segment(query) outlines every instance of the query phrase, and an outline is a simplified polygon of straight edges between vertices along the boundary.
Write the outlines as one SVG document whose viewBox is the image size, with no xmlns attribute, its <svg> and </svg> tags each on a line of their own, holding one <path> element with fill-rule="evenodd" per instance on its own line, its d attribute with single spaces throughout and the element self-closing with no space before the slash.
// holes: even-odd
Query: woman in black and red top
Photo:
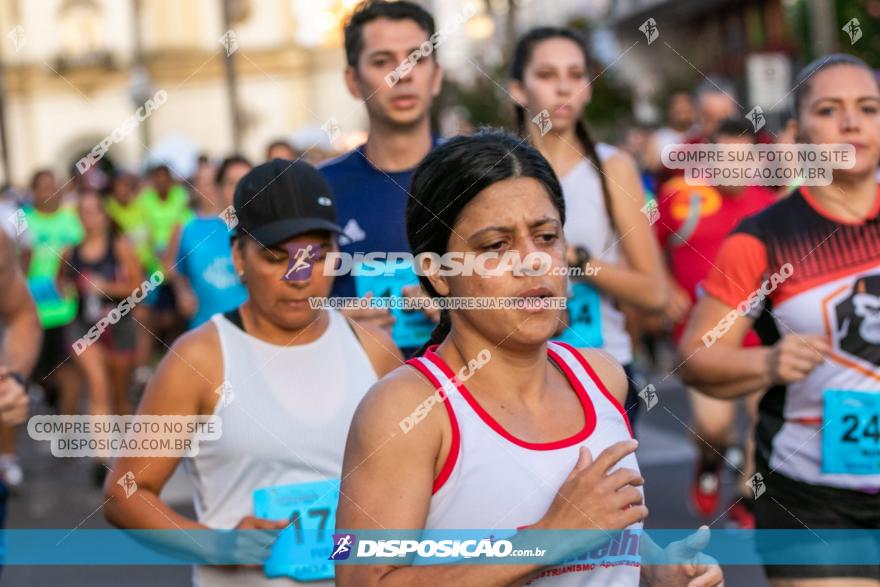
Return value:
<svg viewBox="0 0 880 587">
<path fill-rule="evenodd" d="M 802 187 L 757 215 L 746 219 L 728 236 L 703 287 L 706 295 L 698 302 L 682 341 L 683 376 L 691 384 L 713 397 L 733 399 L 764 389 L 756 432 L 755 516 L 757 529 L 880 529 L 880 323 L 880 194 L 876 176 L 880 155 L 880 89 L 873 69 L 850 55 L 829 55 L 816 61 L 801 73 L 793 90 L 799 142 L 821 145 L 848 144 L 855 146 L 855 163 L 850 169 L 836 169 L 830 185 Z M 775 585 L 816 585 L 815 579 L 826 579 L 823 585 L 853 584 L 852 579 L 861 577 L 866 585 L 880 585 L 880 544 L 868 543 L 863 565 L 841 565 L 841 546 L 832 544 L 807 561 L 794 548 L 761 542 L 758 549 L 790 564 L 765 566 Z M 764 346 L 742 348 L 742 340 L 753 325 Z"/>
</svg>

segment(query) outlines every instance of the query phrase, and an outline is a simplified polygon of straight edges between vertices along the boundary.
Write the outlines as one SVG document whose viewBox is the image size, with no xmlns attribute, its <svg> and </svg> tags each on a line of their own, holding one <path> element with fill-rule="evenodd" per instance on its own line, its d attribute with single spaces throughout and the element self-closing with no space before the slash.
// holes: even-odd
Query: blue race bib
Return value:
<svg viewBox="0 0 880 587">
<path fill-rule="evenodd" d="M 822 438 L 822 465 L 821 469 L 823 473 L 861 475 L 880 474 L 880 392 L 829 389 L 824 391 L 823 397 L 824 403 Z"/>
<path fill-rule="evenodd" d="M 333 546 L 332 535 L 335 527 L 340 480 L 330 480 L 256 489 L 253 494 L 255 516 L 271 520 L 290 519 L 290 525 L 280 533 L 264 566 L 266 577 L 290 576 L 299 581 L 314 581 L 334 578 L 333 562 L 328 560 Z"/>
<path fill-rule="evenodd" d="M 357 296 L 363 297 L 370 292 L 375 298 L 402 297 L 404 287 L 419 285 L 418 279 L 410 264 L 399 263 L 392 265 L 388 265 L 382 261 L 366 261 L 354 266 L 354 277 Z M 429 339 L 434 327 L 433 322 L 421 311 L 405 311 L 400 308 L 392 308 L 391 313 L 395 320 L 392 330 L 392 338 L 398 347 L 404 349 L 419 347 Z"/>
<path fill-rule="evenodd" d="M 571 289 L 572 294 L 567 301 L 567 307 L 569 326 L 557 339 L 578 348 L 599 348 L 603 346 L 603 340 L 600 311 L 600 296 L 597 290 L 587 283 L 579 282 L 572 284 Z"/>
</svg>

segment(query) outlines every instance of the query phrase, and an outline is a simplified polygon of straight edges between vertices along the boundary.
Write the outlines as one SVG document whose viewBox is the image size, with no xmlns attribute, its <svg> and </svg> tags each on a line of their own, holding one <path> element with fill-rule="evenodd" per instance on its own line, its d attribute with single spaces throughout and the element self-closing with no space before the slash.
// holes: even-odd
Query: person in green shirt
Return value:
<svg viewBox="0 0 880 587">
<path fill-rule="evenodd" d="M 106 211 L 133 246 L 144 274 L 149 275 L 161 267 L 156 257 L 150 237 L 150 232 L 141 206 L 136 203 L 139 189 L 139 179 L 136 175 L 126 172 L 120 172 L 112 178 L 109 194 L 105 205 Z M 132 315 L 138 326 L 135 330 L 136 346 L 134 363 L 135 369 L 134 380 L 143 385 L 151 372 L 149 366 L 154 346 L 154 339 L 151 332 L 139 326 L 150 322 L 150 312 L 146 304 L 138 304 L 132 311 Z"/>
<path fill-rule="evenodd" d="M 184 225 L 194 217 L 190 204 L 189 192 L 183 187 L 175 182 L 168 165 L 160 164 L 150 169 L 150 186 L 143 190 L 134 202 L 140 210 L 146 225 L 155 261 L 154 265 L 146 265 L 147 275 L 162 267 L 161 261 L 176 226 Z M 173 290 L 168 283 L 163 283 L 150 294 L 146 301 L 152 310 L 148 326 L 159 338 L 169 343 L 185 329 L 185 322 L 178 314 Z M 143 378 L 136 374 L 136 379 Z"/>
<path fill-rule="evenodd" d="M 71 322 L 77 313 L 78 304 L 75 292 L 71 290 L 60 291 L 56 283 L 63 253 L 83 240 L 83 230 L 74 210 L 61 205 L 61 197 L 53 171 L 41 170 L 34 174 L 31 184 L 35 206 L 24 210 L 26 224 L 27 240 L 30 246 L 25 259 L 29 289 L 36 304 L 41 325 L 45 330 L 43 347 L 34 372 L 34 380 L 45 388 L 49 397 L 58 399 L 58 411 L 63 414 L 77 414 L 79 375 L 71 362 L 66 360 L 70 357 L 64 334 L 64 326 Z"/>
</svg>

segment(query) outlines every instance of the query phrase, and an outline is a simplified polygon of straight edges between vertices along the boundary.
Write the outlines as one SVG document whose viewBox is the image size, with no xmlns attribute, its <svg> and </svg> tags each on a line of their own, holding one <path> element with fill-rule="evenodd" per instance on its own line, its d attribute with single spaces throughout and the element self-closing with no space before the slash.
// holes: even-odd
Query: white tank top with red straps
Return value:
<svg viewBox="0 0 880 587">
<path fill-rule="evenodd" d="M 408 363 L 427 377 L 444 396 L 444 404 L 452 425 L 453 437 L 448 457 L 435 483 L 425 529 L 488 529 L 511 530 L 531 525 L 541 519 L 556 496 L 557 491 L 577 462 L 580 446 L 586 446 L 595 458 L 608 446 L 632 437 L 627 417 L 619 402 L 611 395 L 589 364 L 577 350 L 566 344 L 550 342 L 548 346 L 549 359 L 564 373 L 579 399 L 585 416 L 585 428 L 569 438 L 547 443 L 527 442 L 512 435 L 487 413 L 441 358 L 432 350 Z M 619 539 L 564 564 L 546 569 L 529 584 L 560 586 L 603 586 L 638 585 L 640 576 L 639 535 L 643 524 L 639 523 L 629 527 Z M 639 470 L 634 454 L 620 460 L 619 466 Z"/>
</svg>

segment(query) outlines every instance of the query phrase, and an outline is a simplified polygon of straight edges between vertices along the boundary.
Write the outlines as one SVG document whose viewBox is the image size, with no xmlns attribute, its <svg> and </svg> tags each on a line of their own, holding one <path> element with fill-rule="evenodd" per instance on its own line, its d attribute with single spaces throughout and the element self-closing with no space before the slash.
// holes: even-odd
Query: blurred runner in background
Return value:
<svg viewBox="0 0 880 587">
<path fill-rule="evenodd" d="M 214 177 L 215 187 L 211 193 L 216 194 L 212 201 L 201 200 L 203 204 L 194 218 L 184 226 L 176 228 L 168 248 L 165 259 L 166 272 L 173 285 L 180 313 L 189 320 L 189 329 L 197 327 L 208 320 L 215 313 L 222 313 L 239 306 L 246 299 L 247 293 L 233 267 L 230 231 L 234 230 L 237 219 L 232 205 L 235 189 L 239 181 L 251 168 L 250 162 L 242 156 L 234 155 L 223 160 Z"/>
<path fill-rule="evenodd" d="M 168 166 L 160 163 L 149 171 L 150 184 L 137 196 L 136 205 L 140 208 L 148 230 L 152 249 L 152 255 L 145 268 L 145 274 L 150 275 L 162 268 L 162 260 L 175 227 L 188 223 L 193 216 L 187 190 L 175 182 Z M 150 311 L 150 319 L 145 325 L 153 335 L 168 344 L 175 339 L 184 328 L 183 319 L 178 315 L 172 287 L 167 281 L 151 292 L 147 300 Z"/>
<path fill-rule="evenodd" d="M 584 277 L 573 279 L 567 326 L 558 339 L 580 348 L 597 347 L 605 350 L 624 366 L 629 382 L 626 410 L 631 421 L 636 420 L 639 391 L 643 384 L 633 365 L 633 347 L 618 303 L 626 303 L 648 313 L 663 310 L 668 298 L 660 251 L 643 209 L 646 203 L 640 177 L 631 157 L 607 144 L 595 144 L 581 116 L 591 96 L 587 45 L 580 34 L 570 29 L 546 27 L 531 30 L 518 41 L 512 60 L 510 90 L 514 100 L 519 133 L 537 147 L 550 162 L 560 179 L 567 208 L 565 235 L 570 248 L 570 263 L 584 271 Z"/>
<path fill-rule="evenodd" d="M 675 343 L 679 341 L 691 307 L 697 298 L 698 285 L 708 274 L 725 237 L 744 218 L 762 210 L 776 201 L 774 192 L 762 186 L 691 186 L 679 175 L 665 183 L 659 191 L 660 220 L 654 225 L 669 262 L 671 299 L 664 312 L 667 323 L 672 326 Z M 719 505 L 722 469 L 728 449 L 734 440 L 736 411 L 739 403 L 715 399 L 702 394 L 691 388 L 688 392 L 693 413 L 694 443 L 699 455 L 691 491 L 691 502 L 697 514 L 705 518 L 713 517 Z M 732 118 L 721 122 L 713 138 L 715 144 L 755 144 L 757 140 L 751 124 L 744 118 Z M 745 484 L 752 473 L 751 458 L 752 449 L 751 436 L 760 393 L 747 396 L 745 401 L 750 422 L 745 442 L 747 464 L 735 465 L 743 471 L 742 490 L 746 495 L 751 491 Z M 737 499 L 726 514 L 741 527 L 750 528 L 754 523 L 748 507 L 752 501 Z M 760 341 L 754 332 L 750 331 L 743 342 L 743 346 L 759 346 Z"/>
<path fill-rule="evenodd" d="M 136 344 L 136 325 L 130 311 L 110 325 L 94 341 L 85 334 L 112 311 L 119 311 L 119 303 L 141 286 L 144 276 L 133 245 L 123 236 L 105 209 L 103 199 L 94 189 L 79 193 L 78 216 L 84 230 L 84 240 L 63 254 L 63 262 L 58 279 L 63 288 L 70 283 L 76 288 L 80 302 L 76 317 L 66 328 L 66 342 L 72 346 L 74 361 L 84 376 L 89 406 L 88 413 L 95 415 L 117 414 L 126 415 L 132 413 L 129 395 Z M 104 462 L 98 462 L 94 466 L 93 479 L 98 487 L 102 484 L 108 469 Z"/>
<path fill-rule="evenodd" d="M 53 171 L 41 170 L 34 174 L 32 184 L 34 207 L 26 209 L 25 214 L 31 247 L 25 254 L 25 262 L 28 268 L 28 286 L 36 303 L 44 333 L 44 340 L 40 356 L 34 371 L 34 381 L 44 387 L 51 403 L 56 403 L 60 414 L 77 414 L 80 383 L 78 371 L 70 360 L 71 356 L 63 328 L 75 318 L 78 306 L 75 289 L 58 290 L 57 281 L 64 251 L 81 242 L 83 238 L 83 229 L 75 211 L 69 207 L 60 205 L 58 188 Z"/>
</svg>

